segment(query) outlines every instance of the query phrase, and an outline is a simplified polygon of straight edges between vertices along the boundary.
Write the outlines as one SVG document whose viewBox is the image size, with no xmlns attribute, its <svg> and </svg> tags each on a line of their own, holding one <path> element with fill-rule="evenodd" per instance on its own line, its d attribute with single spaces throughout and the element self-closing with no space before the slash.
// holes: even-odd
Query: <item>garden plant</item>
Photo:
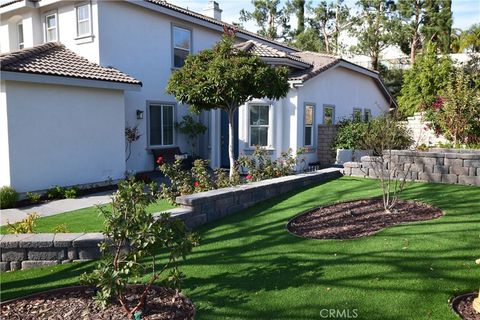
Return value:
<svg viewBox="0 0 480 320">
<path fill-rule="evenodd" d="M 141 310 L 148 304 L 147 295 L 153 284 L 161 280 L 166 286 L 179 288 L 183 276 L 178 267 L 178 260 L 186 258 L 198 241 L 197 237 L 193 234 L 188 232 L 183 222 L 177 219 L 172 219 L 168 213 L 163 214 L 157 219 L 146 212 L 146 207 L 158 198 L 157 186 L 153 183 L 148 186 L 148 192 L 144 192 L 146 185 L 142 182 L 129 179 L 119 184 L 119 188 L 112 198 L 112 211 L 99 207 L 100 212 L 105 216 L 105 227 L 103 232 L 107 239 L 100 247 L 103 257 L 93 272 L 82 276 L 82 281 L 87 284 L 96 285 L 99 289 L 96 295 L 96 300 L 102 305 L 106 305 L 114 298 L 120 303 L 129 319 L 140 318 Z M 142 276 L 147 276 L 138 302 L 133 303 L 128 298 L 127 288 L 130 282 L 143 280 Z M 166 259 L 159 260 L 155 259 L 154 251 L 164 251 L 167 255 Z"/>
</svg>

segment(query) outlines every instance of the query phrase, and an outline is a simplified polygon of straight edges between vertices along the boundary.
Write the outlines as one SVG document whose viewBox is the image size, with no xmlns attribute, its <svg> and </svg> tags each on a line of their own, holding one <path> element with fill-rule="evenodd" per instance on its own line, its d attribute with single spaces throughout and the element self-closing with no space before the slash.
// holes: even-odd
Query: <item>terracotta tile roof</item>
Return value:
<svg viewBox="0 0 480 320">
<path fill-rule="evenodd" d="M 1 54 L 0 59 L 1 70 L 5 71 L 37 74 L 57 76 L 69 77 L 93 80 L 116 82 L 141 85 L 140 81 L 116 69 L 104 67 L 90 61 L 78 55 L 61 44 L 57 43 L 47 43 L 38 46 L 9 53 Z"/>
<path fill-rule="evenodd" d="M 324 54 L 313 52 L 307 51 L 303 52 L 291 53 L 304 61 L 306 61 L 312 65 L 312 67 L 308 69 L 302 70 L 297 71 L 291 74 L 290 80 L 295 80 L 306 81 L 312 78 L 333 66 L 343 60 L 338 57 L 332 55 Z"/>
<path fill-rule="evenodd" d="M 237 49 L 249 52 L 257 55 L 261 57 L 270 58 L 284 58 L 292 60 L 303 63 L 307 65 L 311 65 L 312 64 L 298 57 L 293 54 L 290 54 L 284 51 L 276 49 L 267 45 L 253 40 L 250 40 L 236 45 L 235 46 Z"/>
<path fill-rule="evenodd" d="M 0 3 L 0 8 L 5 7 L 7 6 L 21 1 L 22 0 L 1 0 Z"/>
</svg>

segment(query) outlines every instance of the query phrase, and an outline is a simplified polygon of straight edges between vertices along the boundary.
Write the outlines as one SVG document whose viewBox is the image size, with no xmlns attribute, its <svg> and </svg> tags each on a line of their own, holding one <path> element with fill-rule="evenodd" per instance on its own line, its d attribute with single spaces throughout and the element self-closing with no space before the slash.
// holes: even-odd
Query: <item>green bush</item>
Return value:
<svg viewBox="0 0 480 320">
<path fill-rule="evenodd" d="M 366 132 L 368 127 L 368 123 L 350 120 L 349 118 L 344 120 L 340 121 L 338 130 L 335 138 L 332 144 L 332 148 L 335 152 L 336 149 L 361 149 L 360 142 L 362 135 Z"/>
<path fill-rule="evenodd" d="M 7 186 L 5 186 L 0 188 L 0 209 L 4 209 L 13 207 L 18 199 L 18 195 L 14 188 Z"/>
<path fill-rule="evenodd" d="M 63 197 L 69 199 L 77 198 L 78 197 L 79 189 L 76 187 L 70 187 L 72 188 L 64 189 L 63 190 Z"/>
<path fill-rule="evenodd" d="M 41 198 L 41 194 L 37 193 L 27 192 L 26 196 L 30 203 L 34 204 L 39 202 Z"/>
<path fill-rule="evenodd" d="M 45 194 L 47 198 L 51 200 L 56 199 L 62 199 L 64 196 L 64 188 L 63 188 L 59 186 L 54 186 L 47 190 Z"/>
<path fill-rule="evenodd" d="M 29 213 L 31 214 L 28 214 L 26 218 L 25 218 L 19 222 L 12 224 L 11 225 L 8 221 L 7 224 L 7 232 L 12 234 L 33 233 L 36 225 L 36 221 L 39 217 L 38 214 L 34 213 Z"/>
</svg>

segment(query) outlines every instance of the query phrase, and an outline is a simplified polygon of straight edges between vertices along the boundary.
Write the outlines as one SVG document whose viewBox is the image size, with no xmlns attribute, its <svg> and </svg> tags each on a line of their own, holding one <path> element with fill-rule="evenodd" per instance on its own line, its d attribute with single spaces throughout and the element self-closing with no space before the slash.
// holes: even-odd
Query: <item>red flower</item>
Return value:
<svg viewBox="0 0 480 320">
<path fill-rule="evenodd" d="M 432 105 L 435 110 L 438 111 L 442 108 L 445 101 L 446 100 L 442 97 L 438 97 L 435 102 L 434 101 Z"/>
<path fill-rule="evenodd" d="M 163 163 L 163 157 L 161 156 L 159 156 L 156 161 L 157 164 L 160 165 Z"/>
<path fill-rule="evenodd" d="M 253 176 L 249 174 L 246 176 L 246 180 L 247 180 L 249 181 L 253 179 Z"/>
<path fill-rule="evenodd" d="M 194 182 L 194 187 L 197 188 L 200 186 L 200 183 L 197 181 Z"/>
</svg>

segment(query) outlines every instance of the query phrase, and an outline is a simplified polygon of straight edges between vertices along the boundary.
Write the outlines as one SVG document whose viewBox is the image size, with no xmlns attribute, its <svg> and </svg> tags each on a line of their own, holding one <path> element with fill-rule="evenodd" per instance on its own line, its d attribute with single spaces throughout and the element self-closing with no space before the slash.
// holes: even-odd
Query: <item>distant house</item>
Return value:
<svg viewBox="0 0 480 320">
<path fill-rule="evenodd" d="M 121 179 L 126 171 L 148 171 L 154 169 L 153 150 L 176 147 L 183 151 L 189 151 L 187 138 L 176 132 L 174 123 L 189 113 L 187 106 L 179 104 L 174 97 L 165 93 L 165 88 L 172 71 L 182 66 L 186 56 L 212 46 L 220 39 L 225 23 L 221 21 L 221 11 L 217 3 L 210 2 L 207 15 L 203 15 L 157 0 L 93 1 L 24 0 L 20 1 L 3 1 L 0 7 L 1 88 L 0 97 L 0 185 L 11 185 L 20 192 L 45 189 L 53 185 L 74 185 Z M 237 34 L 238 48 L 258 54 L 269 64 L 289 67 L 291 89 L 287 97 L 278 101 L 257 100 L 239 108 L 236 126 L 236 154 L 250 153 L 255 145 L 266 146 L 274 157 L 289 148 L 308 147 L 308 162 L 316 162 L 317 128 L 319 124 L 331 124 L 348 117 L 372 117 L 386 111 L 394 103 L 376 72 L 367 69 L 333 56 L 298 51 L 281 43 L 268 40 L 248 31 L 240 30 Z M 201 113 L 198 117 L 209 129 L 199 140 L 197 154 L 210 161 L 213 167 L 228 165 L 228 134 L 226 117 L 220 110 Z M 131 158 L 126 163 L 124 129 L 126 125 L 138 126 L 141 136 L 133 145 Z"/>
</svg>

